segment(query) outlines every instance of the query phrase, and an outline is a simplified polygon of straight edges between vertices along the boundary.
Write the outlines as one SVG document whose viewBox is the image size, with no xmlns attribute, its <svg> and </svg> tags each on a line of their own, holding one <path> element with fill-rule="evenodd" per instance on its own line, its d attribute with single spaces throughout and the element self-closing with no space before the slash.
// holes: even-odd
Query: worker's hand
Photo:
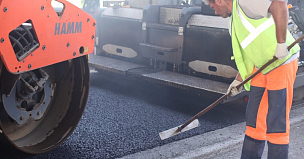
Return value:
<svg viewBox="0 0 304 159">
<path fill-rule="evenodd" d="M 241 82 L 242 81 L 234 80 L 230 85 L 228 89 L 226 94 L 232 93 L 230 95 L 230 96 L 234 96 L 240 93 L 242 89 L 242 88 L 237 89 L 236 86 L 238 86 Z"/>
<path fill-rule="evenodd" d="M 289 55 L 289 51 L 288 51 L 286 43 L 277 43 L 276 51 L 275 53 L 275 57 L 277 57 L 279 59 L 283 59 L 287 56 Z"/>
</svg>

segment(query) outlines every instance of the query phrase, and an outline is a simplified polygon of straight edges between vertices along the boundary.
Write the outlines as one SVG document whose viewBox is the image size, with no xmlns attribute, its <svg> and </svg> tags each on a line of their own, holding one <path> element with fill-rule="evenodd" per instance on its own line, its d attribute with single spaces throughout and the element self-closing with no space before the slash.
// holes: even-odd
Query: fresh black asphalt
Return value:
<svg viewBox="0 0 304 159">
<path fill-rule="evenodd" d="M 26 155 L 16 151 L 0 150 L 0 158 L 29 158 L 34 159 L 55 158 L 53 159 L 96 158 L 105 159 L 122 157 L 126 155 L 146 150 L 172 142 L 228 126 L 234 124 L 239 123 L 245 120 L 245 106 L 219 105 L 199 119 L 201 125 L 197 128 L 191 130 L 163 141 L 159 138 L 158 133 L 182 124 L 188 120 L 197 113 L 213 102 L 175 89 L 148 84 L 143 84 L 133 81 L 127 81 L 123 78 L 113 80 L 113 77 L 108 77 L 96 72 L 91 73 L 90 92 L 88 102 L 83 116 L 78 126 L 73 133 L 62 145 L 50 152 L 37 155 Z"/>
</svg>

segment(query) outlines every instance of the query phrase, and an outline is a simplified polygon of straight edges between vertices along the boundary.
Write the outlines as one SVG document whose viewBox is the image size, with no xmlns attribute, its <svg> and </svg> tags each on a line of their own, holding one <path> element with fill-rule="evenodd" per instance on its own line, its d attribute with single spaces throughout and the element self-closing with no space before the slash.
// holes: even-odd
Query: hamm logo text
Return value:
<svg viewBox="0 0 304 159">
<path fill-rule="evenodd" d="M 55 35 L 70 34 L 81 33 L 82 31 L 82 22 L 67 22 L 69 23 L 63 22 L 65 23 L 56 23 L 55 26 Z"/>
</svg>

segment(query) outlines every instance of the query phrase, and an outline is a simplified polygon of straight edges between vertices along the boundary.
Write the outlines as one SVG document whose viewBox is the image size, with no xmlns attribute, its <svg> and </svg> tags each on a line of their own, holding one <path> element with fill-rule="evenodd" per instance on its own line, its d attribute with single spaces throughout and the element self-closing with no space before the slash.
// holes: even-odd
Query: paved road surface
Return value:
<svg viewBox="0 0 304 159">
<path fill-rule="evenodd" d="M 182 124 L 211 103 L 214 101 L 209 101 L 172 89 L 128 81 L 122 79 L 114 81 L 110 78 L 94 72 L 91 75 L 91 83 L 89 99 L 82 119 L 73 134 L 61 146 L 50 152 L 44 154 L 34 155 L 26 155 L 13 151 L 9 151 L 5 149 L 0 150 L 0 158 L 30 158 L 34 159 L 47 158 L 54 158 L 58 159 L 63 158 L 117 158 L 163 145 L 176 141 L 208 132 L 244 121 L 245 108 L 225 105 L 220 105 L 215 108 L 200 118 L 201 127 L 188 131 L 164 141 L 160 140 L 158 133 Z"/>
</svg>

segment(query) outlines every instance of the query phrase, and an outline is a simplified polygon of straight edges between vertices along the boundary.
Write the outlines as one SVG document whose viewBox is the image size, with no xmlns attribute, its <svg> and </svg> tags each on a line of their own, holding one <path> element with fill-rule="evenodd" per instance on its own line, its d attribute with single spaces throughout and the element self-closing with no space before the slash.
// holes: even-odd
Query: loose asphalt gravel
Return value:
<svg viewBox="0 0 304 159">
<path fill-rule="evenodd" d="M 239 123 L 245 120 L 245 107 L 226 105 L 219 105 L 199 119 L 201 125 L 197 128 L 191 130 L 163 141 L 159 138 L 158 133 L 182 124 L 188 120 L 194 115 L 213 102 L 209 100 L 203 99 L 175 89 L 147 84 L 143 84 L 133 81 L 127 81 L 122 78 L 118 80 L 114 80 L 97 72 L 91 73 L 90 92 L 88 102 L 83 116 L 78 126 L 73 133 L 62 145 L 50 152 L 37 155 L 26 155 L 17 151 L 10 151 L 3 149 L 0 150 L 0 158 L 26 158 L 37 159 L 52 158 L 56 159 L 79 158 L 99 158 L 103 159 L 116 158 L 142 151 L 193 136 L 228 126 L 234 124 Z"/>
</svg>

